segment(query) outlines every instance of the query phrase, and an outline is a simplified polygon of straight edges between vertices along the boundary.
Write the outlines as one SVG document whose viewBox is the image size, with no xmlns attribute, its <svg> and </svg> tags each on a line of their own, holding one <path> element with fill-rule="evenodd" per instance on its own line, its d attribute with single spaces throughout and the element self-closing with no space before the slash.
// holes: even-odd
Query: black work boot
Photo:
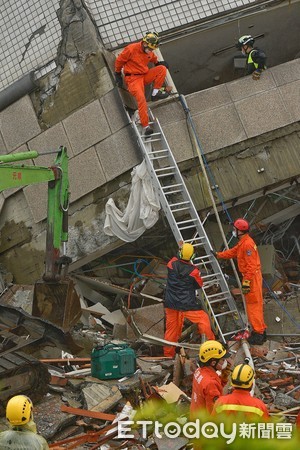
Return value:
<svg viewBox="0 0 300 450">
<path fill-rule="evenodd" d="M 154 131 L 152 127 L 148 126 L 144 129 L 144 136 L 150 137 L 153 133 Z"/>
<path fill-rule="evenodd" d="M 167 98 L 168 96 L 169 98 L 169 93 L 162 88 L 163 89 L 161 89 L 153 96 L 152 94 L 151 99 L 153 101 L 155 101 Z"/>
<path fill-rule="evenodd" d="M 264 342 L 268 341 L 267 340 L 266 329 L 265 329 L 263 334 Z"/>
<path fill-rule="evenodd" d="M 248 343 L 252 345 L 261 345 L 265 342 L 265 338 L 264 334 L 261 334 L 253 331 L 248 339 Z"/>
</svg>

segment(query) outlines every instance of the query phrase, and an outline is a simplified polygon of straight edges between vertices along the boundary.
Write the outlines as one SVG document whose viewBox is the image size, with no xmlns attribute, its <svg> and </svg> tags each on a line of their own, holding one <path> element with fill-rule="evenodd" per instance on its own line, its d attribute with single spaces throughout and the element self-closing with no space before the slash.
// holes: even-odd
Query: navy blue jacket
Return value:
<svg viewBox="0 0 300 450">
<path fill-rule="evenodd" d="M 196 299 L 196 290 L 203 285 L 203 281 L 200 275 L 199 269 L 194 265 L 188 261 L 182 260 L 174 257 L 167 263 L 168 272 L 167 283 L 165 295 L 165 307 L 171 309 L 184 311 L 201 310 L 202 308 Z"/>
</svg>

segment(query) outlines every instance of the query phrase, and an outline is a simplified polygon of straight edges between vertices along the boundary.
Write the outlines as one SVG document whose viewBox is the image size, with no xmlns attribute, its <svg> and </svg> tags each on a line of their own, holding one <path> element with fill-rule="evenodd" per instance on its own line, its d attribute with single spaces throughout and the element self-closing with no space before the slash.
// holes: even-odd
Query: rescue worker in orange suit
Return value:
<svg viewBox="0 0 300 450">
<path fill-rule="evenodd" d="M 242 419 L 245 420 L 245 416 L 249 418 L 268 419 L 269 415 L 267 408 L 263 401 L 255 397 L 251 396 L 250 392 L 255 378 L 254 370 L 247 364 L 239 364 L 233 369 L 231 377 L 231 385 L 233 389 L 232 393 L 222 396 L 220 396 L 214 405 L 213 415 L 222 413 L 231 414 L 240 414 Z"/>
<path fill-rule="evenodd" d="M 230 372 L 229 364 L 227 367 L 227 358 L 230 356 L 223 344 L 214 340 L 208 340 L 200 346 L 199 353 L 199 363 L 200 367 L 196 369 L 193 378 L 192 393 L 191 397 L 190 414 L 192 419 L 196 419 L 199 411 L 205 409 L 208 413 L 212 412 L 215 402 L 223 393 L 223 388 L 227 383 Z M 216 372 L 221 371 L 220 375 Z"/>
<path fill-rule="evenodd" d="M 243 54 L 243 55 L 247 56 L 246 69 L 246 75 L 252 74 L 252 78 L 256 81 L 260 79 L 262 71 L 266 69 L 266 57 L 265 53 L 261 50 L 257 48 L 253 48 L 254 42 L 254 38 L 250 35 L 247 35 L 240 37 L 236 46 Z"/>
<path fill-rule="evenodd" d="M 177 342 L 180 336 L 185 318 L 198 325 L 199 334 L 205 334 L 207 339 L 214 339 L 214 334 L 211 328 L 210 321 L 208 314 L 202 310 L 202 306 L 196 296 L 196 290 L 202 286 L 203 282 L 199 270 L 191 261 L 194 257 L 194 247 L 189 243 L 184 243 L 179 251 L 178 257 L 174 257 L 168 262 L 167 267 L 168 272 L 165 296 L 165 307 L 166 329 L 164 337 L 167 341 Z M 164 356 L 171 357 L 175 357 L 175 347 L 171 346 L 164 346 Z"/>
<path fill-rule="evenodd" d="M 140 121 L 143 128 L 143 134 L 147 136 L 153 134 L 153 129 L 149 124 L 148 108 L 145 93 L 145 85 L 153 84 L 153 89 L 151 99 L 153 101 L 168 98 L 169 92 L 162 87 L 167 73 L 168 63 L 164 61 L 159 61 L 153 50 L 157 49 L 159 45 L 159 35 L 155 32 L 147 32 L 141 42 L 129 44 L 117 57 L 115 63 L 115 73 L 116 83 L 118 87 L 123 87 L 122 69 L 124 74 L 125 80 L 128 90 L 136 99 L 138 108 Z M 149 68 L 148 63 L 153 63 L 154 67 Z"/>
<path fill-rule="evenodd" d="M 264 321 L 263 308 L 262 280 L 261 265 L 257 247 L 254 241 L 249 234 L 249 224 L 244 218 L 238 218 L 233 225 L 235 230 L 234 235 L 238 236 L 239 242 L 233 248 L 220 252 L 211 251 L 219 259 L 226 259 L 237 258 L 238 268 L 242 275 L 242 291 L 245 296 L 247 313 L 249 321 L 253 329 L 248 342 L 254 345 L 262 345 L 266 339 L 266 325 Z"/>
</svg>

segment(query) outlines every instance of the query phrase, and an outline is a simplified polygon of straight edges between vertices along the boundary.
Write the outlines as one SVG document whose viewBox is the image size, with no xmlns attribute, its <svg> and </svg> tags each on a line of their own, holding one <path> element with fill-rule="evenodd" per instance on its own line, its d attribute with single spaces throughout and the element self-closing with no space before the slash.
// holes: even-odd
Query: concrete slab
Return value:
<svg viewBox="0 0 300 450">
<path fill-rule="evenodd" d="M 110 181 L 119 175 L 131 169 L 142 161 L 142 156 L 141 152 L 139 153 L 138 145 L 133 131 L 130 126 L 127 126 L 95 146 L 96 152 L 98 156 L 106 178 L 106 181 Z"/>
<path fill-rule="evenodd" d="M 201 142 L 205 153 L 208 153 L 217 149 L 223 148 L 246 139 L 246 134 L 244 128 L 233 104 L 227 105 L 193 116 L 193 118 L 195 125 L 196 131 Z"/>
<path fill-rule="evenodd" d="M 148 306 L 131 310 L 135 323 L 142 333 L 144 333 L 160 338 L 164 338 L 164 307 L 162 303 L 154 305 Z M 135 335 L 130 326 L 127 323 L 127 339 L 135 339 Z"/>
<path fill-rule="evenodd" d="M 8 153 L 40 133 L 41 131 L 36 115 L 29 96 L 25 96 L 5 109 L 0 114 L 0 130 L 7 149 Z"/>
<path fill-rule="evenodd" d="M 185 120 L 183 121 L 168 124 L 168 127 L 164 127 L 164 132 L 167 140 L 175 158 L 178 163 L 189 159 L 193 157 L 193 149 L 191 140 L 189 132 Z"/>
<path fill-rule="evenodd" d="M 40 134 L 36 137 L 28 142 L 28 148 L 31 150 L 36 150 L 41 156 L 34 160 L 36 165 L 44 166 L 48 166 L 53 164 L 57 154 L 43 155 L 43 153 L 52 151 L 57 152 L 60 146 L 66 146 L 69 157 L 73 156 L 72 148 L 65 131 L 61 122 Z"/>
<path fill-rule="evenodd" d="M 266 92 L 262 92 L 252 97 L 250 102 L 248 98 L 247 98 L 235 103 L 236 109 L 246 131 L 247 137 L 257 136 L 264 133 L 284 126 L 294 121 L 291 113 L 288 109 L 288 105 L 283 100 L 278 90 L 274 89 Z"/>
<path fill-rule="evenodd" d="M 115 88 L 109 92 L 100 99 L 100 102 L 103 108 L 103 110 L 108 122 L 112 133 L 114 133 L 128 124 L 129 122 L 128 118 L 124 109 L 122 101 L 117 88 Z"/>
<path fill-rule="evenodd" d="M 192 115 L 201 112 L 217 108 L 223 105 L 226 105 L 232 102 L 226 83 L 218 86 L 188 95 L 186 98 L 187 103 Z"/>
<path fill-rule="evenodd" d="M 43 220 L 47 217 L 48 190 L 47 183 L 41 183 L 36 185 L 26 186 L 23 190 L 24 194 L 33 217 L 35 224 Z"/>
<path fill-rule="evenodd" d="M 294 82 L 295 81 L 300 80 L 300 59 L 295 59 L 295 60 L 273 67 L 270 70 L 273 75 L 273 77 L 277 86 L 281 86 L 285 84 Z"/>
<path fill-rule="evenodd" d="M 2 192 L 0 194 L 0 214 L 4 205 L 5 199 L 5 198 Z"/>
<path fill-rule="evenodd" d="M 112 133 L 100 102 L 96 100 L 72 114 L 63 121 L 63 124 L 75 156 L 95 144 L 108 137 Z"/>
<path fill-rule="evenodd" d="M 300 77 L 299 75 L 299 80 L 293 82 L 279 87 L 279 90 L 285 103 L 288 107 L 289 111 L 291 112 L 292 116 L 295 121 L 299 121 L 300 119 Z M 299 66 L 300 68 L 300 63 Z"/>
<path fill-rule="evenodd" d="M 273 89 L 276 87 L 272 72 L 266 70 L 261 76 L 260 80 L 254 81 L 251 76 L 247 76 L 231 82 L 226 84 L 231 98 L 234 102 L 242 99 L 247 98 L 267 90 Z M 251 99 L 251 103 L 253 106 L 253 99 Z M 249 98 L 247 101 L 250 102 Z"/>
<path fill-rule="evenodd" d="M 98 158 L 94 147 L 91 147 L 79 155 L 71 159 L 69 165 L 70 193 L 71 191 L 71 201 L 74 201 L 93 190 L 102 185 L 106 182 L 104 173 Z M 78 182 L 79 179 L 82 182 Z"/>
<path fill-rule="evenodd" d="M 0 155 L 4 155 L 8 153 L 6 147 L 4 140 L 0 132 Z"/>
<path fill-rule="evenodd" d="M 174 99 L 174 101 L 170 101 L 163 103 L 162 101 L 151 104 L 151 109 L 153 113 L 159 120 L 162 126 L 168 124 L 175 122 L 177 123 L 185 119 L 186 116 L 182 107 L 178 99 Z"/>
</svg>

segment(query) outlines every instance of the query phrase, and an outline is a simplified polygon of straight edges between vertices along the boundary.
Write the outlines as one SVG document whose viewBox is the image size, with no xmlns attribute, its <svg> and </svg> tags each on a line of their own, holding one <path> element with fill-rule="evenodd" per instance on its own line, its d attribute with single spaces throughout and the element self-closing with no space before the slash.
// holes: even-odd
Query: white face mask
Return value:
<svg viewBox="0 0 300 450">
<path fill-rule="evenodd" d="M 220 369 L 220 370 L 224 370 L 227 366 L 227 360 L 224 360 Z"/>
<path fill-rule="evenodd" d="M 234 229 L 232 232 L 232 235 L 235 239 L 237 236 L 237 230 Z"/>
</svg>

